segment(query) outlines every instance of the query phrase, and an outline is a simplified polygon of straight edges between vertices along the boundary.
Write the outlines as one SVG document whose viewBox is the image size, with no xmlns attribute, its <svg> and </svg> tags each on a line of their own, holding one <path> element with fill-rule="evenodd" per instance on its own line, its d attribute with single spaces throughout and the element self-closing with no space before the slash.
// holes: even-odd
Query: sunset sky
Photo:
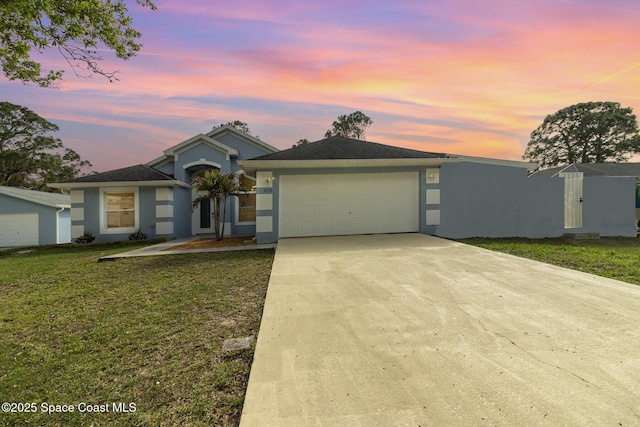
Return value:
<svg viewBox="0 0 640 427">
<path fill-rule="evenodd" d="M 0 79 L 1 100 L 24 105 L 61 127 L 57 136 L 100 171 L 144 163 L 157 157 L 165 149 L 224 122 L 242 120 L 264 141 L 284 150 L 301 138 L 319 140 L 337 117 L 360 109 L 375 121 L 366 134 L 367 140 L 421 150 L 520 160 L 530 134 L 548 114 L 581 101 L 616 101 L 640 114 L 640 3 L 636 0 L 474 0 L 276 1 L 156 0 L 158 10 L 154 12 L 129 2 L 135 28 L 142 32 L 143 49 L 136 58 L 124 63 L 105 50 L 103 68 L 120 70 L 119 81 L 112 83 L 99 76 L 78 79 L 59 56 L 47 54 L 43 57 L 45 68 L 60 67 L 66 69 L 64 81 L 54 90 Z"/>
</svg>

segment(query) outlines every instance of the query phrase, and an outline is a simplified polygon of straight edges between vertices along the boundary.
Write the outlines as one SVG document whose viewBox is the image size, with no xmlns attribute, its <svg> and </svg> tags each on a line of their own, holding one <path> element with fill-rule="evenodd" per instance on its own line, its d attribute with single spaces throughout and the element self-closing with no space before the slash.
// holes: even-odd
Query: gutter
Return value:
<svg viewBox="0 0 640 427">
<path fill-rule="evenodd" d="M 518 161 L 514 160 L 507 160 L 487 158 L 480 157 L 466 156 L 457 156 L 460 160 L 468 162 L 495 165 L 524 168 L 528 171 L 532 171 L 539 167 L 538 163 Z"/>
<path fill-rule="evenodd" d="M 60 210 L 57 210 L 56 213 L 56 244 L 60 244 L 59 225 L 59 214 L 63 212 L 65 209 L 65 207 L 60 207 Z"/>
<path fill-rule="evenodd" d="M 249 173 L 254 172 L 258 169 L 309 169 L 332 168 L 369 167 L 416 166 L 439 166 L 444 163 L 456 163 L 463 160 L 455 158 L 401 158 L 399 159 L 329 159 L 307 160 L 238 160 L 237 164 Z"/>
<path fill-rule="evenodd" d="M 467 162 L 503 166 L 523 168 L 529 171 L 534 170 L 538 165 L 534 163 L 506 160 L 484 158 L 467 156 L 447 155 L 452 157 L 441 158 L 409 158 L 387 159 L 330 159 L 308 160 L 238 160 L 237 164 L 249 173 L 254 173 L 258 169 L 304 169 L 331 168 L 366 167 L 419 166 L 440 166 L 445 163 L 454 163 Z"/>
<path fill-rule="evenodd" d="M 127 181 L 105 182 L 80 182 L 56 183 L 48 184 L 48 186 L 52 188 L 67 189 L 88 188 L 105 187 L 145 187 L 168 186 L 177 186 L 185 188 L 192 188 L 187 184 L 178 180 L 159 180 L 155 181 Z"/>
</svg>

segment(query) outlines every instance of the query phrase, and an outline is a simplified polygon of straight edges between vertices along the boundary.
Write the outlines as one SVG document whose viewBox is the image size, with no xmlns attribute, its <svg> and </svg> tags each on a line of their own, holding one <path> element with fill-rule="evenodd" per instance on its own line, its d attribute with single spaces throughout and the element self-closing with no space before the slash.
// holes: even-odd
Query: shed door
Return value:
<svg viewBox="0 0 640 427">
<path fill-rule="evenodd" d="M 39 220 L 38 213 L 23 213 L 19 214 L 0 214 L 0 247 L 24 246 L 39 245 L 39 233 L 38 226 Z"/>
<path fill-rule="evenodd" d="M 564 178 L 564 218 L 565 228 L 577 228 L 582 227 L 583 184 L 583 172 L 564 172 L 559 174 L 560 177 Z"/>
<path fill-rule="evenodd" d="M 392 173 L 303 175 L 281 175 L 279 186 L 279 237 L 292 237 L 361 234 L 411 232 L 417 232 L 419 228 L 419 178 L 417 172 Z"/>
</svg>

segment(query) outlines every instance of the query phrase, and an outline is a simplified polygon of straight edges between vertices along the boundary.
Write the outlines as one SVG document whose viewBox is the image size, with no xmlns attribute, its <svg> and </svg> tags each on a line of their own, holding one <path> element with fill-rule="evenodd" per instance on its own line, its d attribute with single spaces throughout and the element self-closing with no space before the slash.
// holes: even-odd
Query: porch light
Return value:
<svg viewBox="0 0 640 427">
<path fill-rule="evenodd" d="M 275 177 L 271 176 L 269 177 L 265 177 L 264 179 L 267 184 L 271 184 L 275 181 Z"/>
</svg>

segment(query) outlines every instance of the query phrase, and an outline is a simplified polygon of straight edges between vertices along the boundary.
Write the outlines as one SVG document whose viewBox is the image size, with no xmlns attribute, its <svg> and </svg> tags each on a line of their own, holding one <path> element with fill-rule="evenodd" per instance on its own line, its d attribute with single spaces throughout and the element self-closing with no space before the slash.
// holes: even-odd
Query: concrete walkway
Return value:
<svg viewBox="0 0 640 427">
<path fill-rule="evenodd" d="M 419 234 L 403 234 L 293 239 L 281 239 L 277 249 L 240 426 L 405 426 L 640 425 L 640 287 Z"/>
<path fill-rule="evenodd" d="M 211 237 L 207 235 L 196 236 L 171 240 L 135 250 L 120 253 L 103 257 L 98 261 L 106 261 L 124 258 L 165 255 L 191 253 L 214 252 L 244 250 L 269 249 L 278 247 L 276 243 L 268 244 L 260 244 L 244 246 L 233 246 L 214 248 L 173 250 L 171 249 L 188 242 Z"/>
</svg>

